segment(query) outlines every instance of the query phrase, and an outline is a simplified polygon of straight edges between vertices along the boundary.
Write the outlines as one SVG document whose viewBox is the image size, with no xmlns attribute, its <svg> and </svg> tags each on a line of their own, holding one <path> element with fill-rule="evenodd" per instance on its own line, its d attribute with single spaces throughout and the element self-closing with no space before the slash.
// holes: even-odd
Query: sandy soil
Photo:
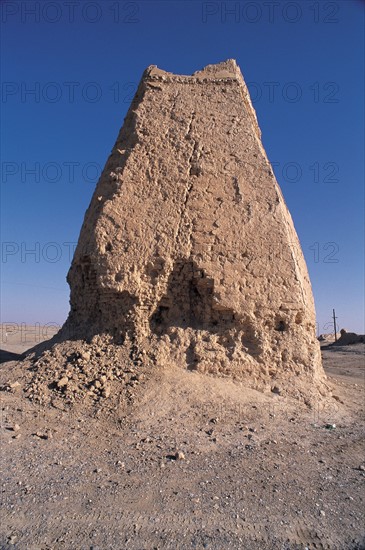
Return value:
<svg viewBox="0 0 365 550">
<path fill-rule="evenodd" d="M 332 395 L 312 409 L 280 395 L 258 393 L 228 379 L 219 379 L 173 368 L 162 370 L 156 367 L 144 370 L 143 377 L 136 379 L 127 396 L 113 392 L 110 398 L 68 405 L 61 399 L 53 400 L 53 405 L 41 406 L 24 397 L 25 363 L 14 361 L 3 363 L 0 368 L 2 501 L 0 547 L 32 550 L 61 549 L 224 549 L 365 549 L 364 506 L 364 404 L 365 344 L 341 347 L 322 347 L 324 366 L 333 390 Z M 7 352 L 13 351 L 8 341 Z"/>
</svg>

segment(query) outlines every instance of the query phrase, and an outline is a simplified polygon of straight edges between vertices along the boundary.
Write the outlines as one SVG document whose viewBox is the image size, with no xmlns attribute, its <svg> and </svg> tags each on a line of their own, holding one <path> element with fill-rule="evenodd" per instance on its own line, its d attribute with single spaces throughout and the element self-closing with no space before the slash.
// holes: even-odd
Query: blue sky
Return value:
<svg viewBox="0 0 365 550">
<path fill-rule="evenodd" d="M 223 2 L 177 1 L 97 2 L 77 1 L 69 3 L 60 1 L 32 2 L 2 1 L 1 86 L 2 304 L 2 322 L 63 323 L 67 315 L 69 290 L 65 280 L 84 215 L 101 170 L 111 149 L 144 69 L 151 63 L 173 73 L 190 74 L 208 64 L 232 58 L 237 60 L 249 88 L 262 132 L 263 142 L 292 215 L 308 265 L 317 309 L 318 332 L 329 332 L 328 322 L 335 307 L 340 326 L 364 333 L 364 161 L 364 79 L 364 2 L 357 0 L 317 1 L 259 1 Z"/>
</svg>

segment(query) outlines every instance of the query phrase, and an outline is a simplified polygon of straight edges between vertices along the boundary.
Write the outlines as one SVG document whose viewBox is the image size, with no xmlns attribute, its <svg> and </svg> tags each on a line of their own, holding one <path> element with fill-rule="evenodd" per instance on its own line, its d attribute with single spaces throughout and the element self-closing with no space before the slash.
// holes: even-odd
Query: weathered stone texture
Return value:
<svg viewBox="0 0 365 550">
<path fill-rule="evenodd" d="M 315 332 L 315 311 L 308 273 L 292 220 L 262 145 L 256 117 L 247 89 L 235 60 L 211 65 L 191 76 L 177 76 L 151 66 L 145 72 L 87 211 L 68 279 L 71 289 L 71 309 L 67 325 L 77 337 L 88 338 L 95 334 L 112 333 L 119 342 L 130 342 L 136 354 L 144 351 L 161 364 L 172 362 L 191 369 L 236 376 L 255 388 L 266 389 L 279 385 L 294 388 L 299 379 L 320 383 L 323 376 L 319 348 Z"/>
</svg>

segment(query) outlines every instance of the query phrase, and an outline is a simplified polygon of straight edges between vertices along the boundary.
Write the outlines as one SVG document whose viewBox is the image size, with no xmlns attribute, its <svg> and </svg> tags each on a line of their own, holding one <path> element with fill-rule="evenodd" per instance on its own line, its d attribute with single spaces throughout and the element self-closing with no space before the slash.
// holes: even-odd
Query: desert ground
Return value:
<svg viewBox="0 0 365 550">
<path fill-rule="evenodd" d="M 0 547 L 32 550 L 69 549 L 91 550 L 124 549 L 241 549 L 248 550 L 321 549 L 365 549 L 364 506 L 365 457 L 364 452 L 364 408 L 365 344 L 335 347 L 322 343 L 323 363 L 332 392 L 311 408 L 296 400 L 274 393 L 266 394 L 245 388 L 241 383 L 225 378 L 218 378 L 176 368 L 144 367 L 133 363 L 118 365 L 123 375 L 112 386 L 110 397 L 94 396 L 73 402 L 67 401 L 60 393 L 46 402 L 32 398 L 28 383 L 33 374 L 31 361 L 19 361 L 19 354 L 32 345 L 14 333 L 3 339 L 0 371 L 1 421 L 1 471 L 2 483 Z"/>
</svg>

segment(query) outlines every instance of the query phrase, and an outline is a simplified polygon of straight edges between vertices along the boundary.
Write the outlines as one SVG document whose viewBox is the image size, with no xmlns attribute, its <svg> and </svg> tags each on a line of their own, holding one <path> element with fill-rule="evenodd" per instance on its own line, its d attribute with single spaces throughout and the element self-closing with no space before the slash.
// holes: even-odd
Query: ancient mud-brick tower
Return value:
<svg viewBox="0 0 365 550">
<path fill-rule="evenodd" d="M 295 386 L 295 381 L 320 382 L 323 376 L 318 345 L 315 334 L 315 311 L 308 273 L 292 220 L 260 140 L 260 131 L 246 85 L 235 60 L 228 60 L 188 76 L 175 75 L 151 66 L 145 72 L 87 211 L 68 279 L 71 289 L 71 310 L 66 326 L 74 336 L 87 339 L 96 334 L 110 333 L 119 341 L 161 364 L 173 364 L 205 372 L 228 374 L 246 380 L 250 386 L 265 389 Z"/>
</svg>

